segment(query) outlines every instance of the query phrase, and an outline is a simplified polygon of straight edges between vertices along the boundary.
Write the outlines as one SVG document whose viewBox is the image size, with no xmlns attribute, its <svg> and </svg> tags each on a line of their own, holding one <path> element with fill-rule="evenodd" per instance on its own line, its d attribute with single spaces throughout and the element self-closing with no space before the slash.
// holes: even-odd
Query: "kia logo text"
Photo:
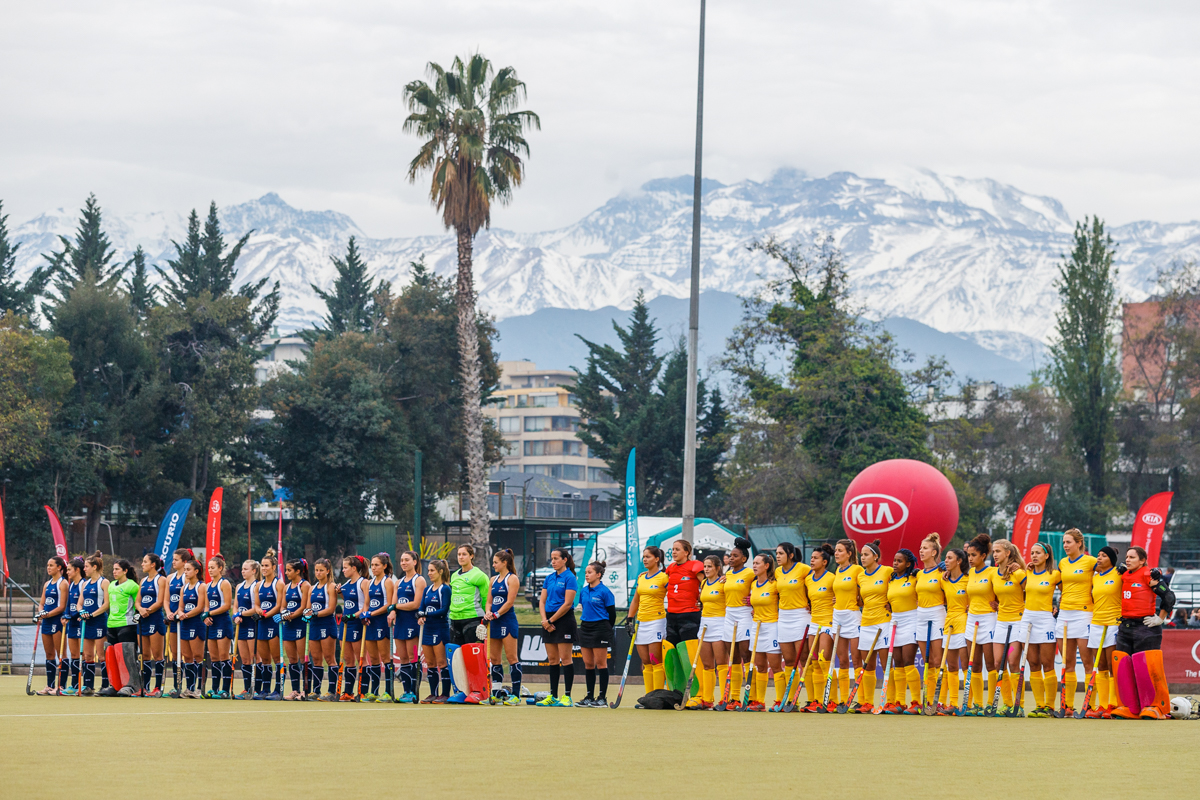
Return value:
<svg viewBox="0 0 1200 800">
<path fill-rule="evenodd" d="M 1158 525 L 1163 523 L 1163 517 L 1155 513 L 1147 513 L 1142 516 L 1143 522 L 1149 525 Z"/>
<path fill-rule="evenodd" d="M 866 534 L 875 534 L 887 532 L 900 527 L 908 520 L 909 509 L 903 502 L 889 495 L 876 493 L 869 493 L 855 497 L 846 503 L 843 513 L 844 521 L 847 527 L 856 532 Z"/>
</svg>

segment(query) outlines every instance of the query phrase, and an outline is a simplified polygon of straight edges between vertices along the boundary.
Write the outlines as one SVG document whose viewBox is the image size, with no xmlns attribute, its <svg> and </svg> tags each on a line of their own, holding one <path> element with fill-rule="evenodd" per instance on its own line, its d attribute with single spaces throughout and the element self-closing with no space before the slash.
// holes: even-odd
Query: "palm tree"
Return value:
<svg viewBox="0 0 1200 800">
<path fill-rule="evenodd" d="M 529 147 L 524 135 L 528 126 L 540 129 L 540 118 L 531 111 L 516 109 L 525 96 L 525 86 L 511 66 L 495 71 L 488 59 L 476 53 L 465 62 L 456 56 L 448 71 L 433 61 L 427 67 L 430 84 L 418 79 L 405 86 L 404 97 L 410 111 L 403 129 L 424 139 L 419 151 L 410 164 L 407 177 L 414 183 L 422 172 L 431 171 L 430 200 L 441 213 L 445 227 L 456 231 L 458 258 L 456 295 L 457 327 L 464 407 L 467 465 L 467 483 L 471 512 L 471 541 L 485 552 L 489 541 L 487 498 L 484 468 L 483 423 L 476 302 L 472 269 L 472 238 L 484 227 L 489 227 L 492 202 L 507 203 L 524 178 L 523 156 L 529 156 Z"/>
</svg>

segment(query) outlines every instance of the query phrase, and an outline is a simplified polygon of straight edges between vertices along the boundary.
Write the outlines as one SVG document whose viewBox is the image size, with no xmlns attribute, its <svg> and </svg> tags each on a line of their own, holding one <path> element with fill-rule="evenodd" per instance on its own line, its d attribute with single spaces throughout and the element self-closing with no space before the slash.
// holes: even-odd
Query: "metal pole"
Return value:
<svg viewBox="0 0 1200 800">
<path fill-rule="evenodd" d="M 697 407 L 697 378 L 700 265 L 703 111 L 705 24 L 705 0 L 700 1 L 699 53 L 694 181 L 689 324 L 687 337 L 688 355 L 683 497 L 682 504 L 682 538 L 690 542 L 694 539 Z"/>
</svg>

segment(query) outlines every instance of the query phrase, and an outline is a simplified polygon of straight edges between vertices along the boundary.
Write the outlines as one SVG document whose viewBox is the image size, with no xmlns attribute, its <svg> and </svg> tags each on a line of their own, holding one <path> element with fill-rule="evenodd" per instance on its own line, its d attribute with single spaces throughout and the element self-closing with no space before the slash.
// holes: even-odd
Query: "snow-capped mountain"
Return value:
<svg viewBox="0 0 1200 800">
<path fill-rule="evenodd" d="M 946 177 L 923 171 L 885 180 L 840 173 L 814 179 L 794 170 L 780 170 L 763 183 L 747 180 L 731 185 L 704 181 L 703 289 L 746 294 L 782 270 L 746 245 L 769 234 L 785 240 L 830 232 L 845 253 L 856 298 L 873 317 L 908 317 L 943 331 L 955 332 L 1009 357 L 1025 356 L 1051 333 L 1057 296 L 1052 286 L 1058 263 L 1069 248 L 1074 222 L 1057 200 L 1028 194 L 992 180 Z M 630 307 L 639 288 L 650 296 L 687 296 L 690 259 L 691 177 L 649 181 L 638 192 L 615 197 L 571 226 L 539 233 L 516 233 L 497 229 L 481 232 L 475 243 L 476 283 L 482 307 L 502 319 L 549 307 L 592 310 L 607 306 Z M 308 284 L 329 287 L 335 274 L 329 257 L 341 254 L 351 234 L 377 273 L 399 285 L 407 281 L 411 262 L 423 256 L 439 274 L 453 274 L 457 262 L 452 236 L 370 239 L 344 214 L 298 210 L 273 193 L 221 211 L 228 240 L 254 230 L 239 262 L 240 280 L 280 279 L 284 293 L 279 327 L 286 332 L 313 323 L 324 311 Z M 1126 299 L 1140 300 L 1153 290 L 1156 270 L 1174 259 L 1200 256 L 1200 222 L 1173 224 L 1139 222 L 1111 228 L 1118 246 L 1119 282 Z M 170 241 L 183 235 L 185 215 L 175 211 L 104 218 L 111 240 L 124 258 L 140 243 L 158 264 L 175 253 Z M 57 245 L 56 234 L 72 234 L 78 212 L 59 209 L 15 226 L 11 236 L 21 244 L 17 266 L 23 275 Z"/>
</svg>

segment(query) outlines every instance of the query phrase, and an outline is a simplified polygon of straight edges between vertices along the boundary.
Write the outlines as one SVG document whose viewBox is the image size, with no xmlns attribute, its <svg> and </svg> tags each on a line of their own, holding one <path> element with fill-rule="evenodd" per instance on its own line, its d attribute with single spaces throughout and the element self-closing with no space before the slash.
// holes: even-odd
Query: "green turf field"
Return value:
<svg viewBox="0 0 1200 800">
<path fill-rule="evenodd" d="M 0 798 L 164 797 L 239 798 L 309 797 L 405 791 L 404 796 L 503 798 L 750 797 L 753 791 L 773 792 L 762 797 L 908 797 L 1019 798 L 1195 797 L 1200 773 L 1200 723 L 695 713 L 638 711 L 632 707 L 641 686 L 631 687 L 620 710 L 374 705 L 150 699 L 26 697 L 23 676 L 0 678 Z M 1144 775 L 1143 792 L 1121 787 L 1135 771 Z M 185 774 L 190 788 L 178 788 Z"/>
</svg>

